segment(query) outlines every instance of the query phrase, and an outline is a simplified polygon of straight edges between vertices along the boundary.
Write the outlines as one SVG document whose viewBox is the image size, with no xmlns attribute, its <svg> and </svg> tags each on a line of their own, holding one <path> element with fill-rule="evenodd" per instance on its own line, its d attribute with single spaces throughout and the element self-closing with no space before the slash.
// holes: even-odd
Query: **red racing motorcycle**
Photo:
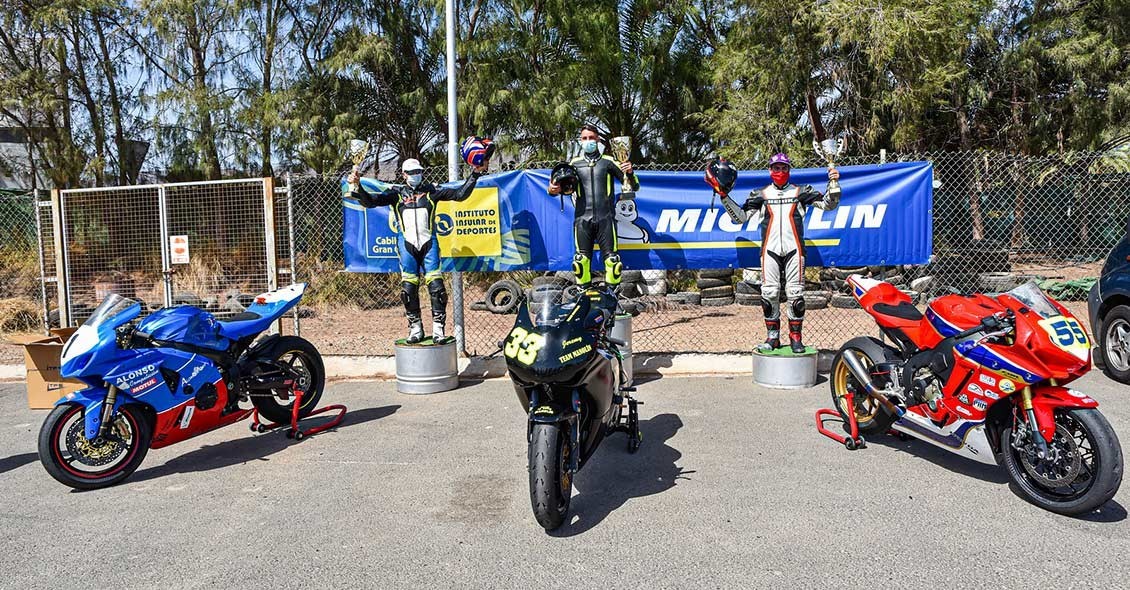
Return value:
<svg viewBox="0 0 1130 590">
<path fill-rule="evenodd" d="M 1086 513 L 1111 500 L 1122 482 L 1123 460 L 1118 437 L 1092 397 L 1066 386 L 1091 369 L 1091 343 L 1081 322 L 1031 282 L 992 298 L 983 294 L 942 296 L 931 302 L 923 315 L 911 302 L 910 297 L 888 283 L 853 275 L 847 281 L 861 307 L 874 318 L 892 345 L 870 337 L 856 337 L 842 346 L 833 362 L 830 379 L 833 401 L 848 431 L 854 421 L 858 433 L 844 442 L 851 448 L 864 444 L 861 435 L 882 434 L 892 430 L 980 462 L 1002 466 L 1025 499 L 1049 511 L 1069 515 Z"/>
</svg>

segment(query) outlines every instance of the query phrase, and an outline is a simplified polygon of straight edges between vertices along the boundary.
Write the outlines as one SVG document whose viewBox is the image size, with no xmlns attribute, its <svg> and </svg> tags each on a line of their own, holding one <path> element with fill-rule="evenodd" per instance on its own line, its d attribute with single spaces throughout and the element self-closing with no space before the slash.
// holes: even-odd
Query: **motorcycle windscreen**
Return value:
<svg viewBox="0 0 1130 590">
<path fill-rule="evenodd" d="M 1013 289 L 1007 292 L 1008 295 L 1014 298 L 1043 318 L 1048 318 L 1062 315 L 1061 311 L 1054 305 L 1037 285 L 1033 282 L 1028 282 Z"/>
<path fill-rule="evenodd" d="M 96 308 L 92 314 L 67 341 L 61 354 L 60 372 L 63 377 L 74 377 L 82 375 L 95 359 L 96 353 L 100 348 L 106 348 L 115 341 L 115 329 L 140 316 L 141 306 L 139 302 L 112 293 Z"/>
</svg>

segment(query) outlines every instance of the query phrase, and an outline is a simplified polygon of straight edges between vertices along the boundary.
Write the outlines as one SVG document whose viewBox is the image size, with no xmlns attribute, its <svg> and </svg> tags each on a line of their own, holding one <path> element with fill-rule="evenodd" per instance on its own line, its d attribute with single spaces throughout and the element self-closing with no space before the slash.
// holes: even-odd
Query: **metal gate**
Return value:
<svg viewBox="0 0 1130 590">
<path fill-rule="evenodd" d="M 249 179 L 55 191 L 52 201 L 55 218 L 56 274 L 59 287 L 60 326 L 75 325 L 85 320 L 104 297 L 113 293 L 139 300 L 149 310 L 177 304 L 189 304 L 205 308 L 221 317 L 238 312 L 254 295 L 277 287 L 279 274 L 292 275 L 286 189 L 277 191 L 271 178 Z M 286 269 L 280 272 L 279 259 L 284 259 Z"/>
</svg>

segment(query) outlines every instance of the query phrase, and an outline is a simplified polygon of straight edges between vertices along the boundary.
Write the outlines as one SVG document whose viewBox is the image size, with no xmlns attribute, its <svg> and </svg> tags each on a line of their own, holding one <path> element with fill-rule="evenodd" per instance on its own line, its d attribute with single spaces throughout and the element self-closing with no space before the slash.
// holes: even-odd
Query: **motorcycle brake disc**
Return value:
<svg viewBox="0 0 1130 590">
<path fill-rule="evenodd" d="M 1071 483 L 1082 473 L 1082 460 L 1078 445 L 1069 431 L 1061 424 L 1057 423 L 1055 434 L 1052 441 L 1048 446 L 1051 457 L 1042 460 L 1037 458 L 1035 454 L 1034 444 L 1030 442 L 1020 454 L 1021 464 L 1028 475 L 1040 485 L 1049 488 L 1061 487 Z M 1033 436 L 1039 436 L 1039 433 L 1032 433 Z"/>
</svg>

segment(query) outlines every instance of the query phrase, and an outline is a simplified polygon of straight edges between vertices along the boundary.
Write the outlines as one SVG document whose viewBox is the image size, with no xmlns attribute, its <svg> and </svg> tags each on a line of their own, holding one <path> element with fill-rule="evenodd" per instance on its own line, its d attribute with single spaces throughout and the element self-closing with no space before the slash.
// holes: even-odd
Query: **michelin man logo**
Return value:
<svg viewBox="0 0 1130 590">
<path fill-rule="evenodd" d="M 648 243 L 650 239 L 647 231 L 635 223 L 638 218 L 638 213 L 635 200 L 622 200 L 617 202 L 615 210 L 616 230 L 617 241 L 626 242 Z"/>
</svg>

